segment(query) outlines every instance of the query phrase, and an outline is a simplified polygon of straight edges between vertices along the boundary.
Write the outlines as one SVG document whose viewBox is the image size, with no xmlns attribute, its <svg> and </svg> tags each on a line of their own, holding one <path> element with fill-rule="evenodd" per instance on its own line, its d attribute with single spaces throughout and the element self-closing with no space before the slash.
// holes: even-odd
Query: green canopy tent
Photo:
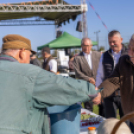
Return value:
<svg viewBox="0 0 134 134">
<path fill-rule="evenodd" d="M 75 37 L 66 32 L 64 32 L 61 36 L 54 40 L 42 46 L 37 47 L 37 50 L 42 50 L 44 46 L 45 47 L 48 47 L 52 49 L 66 49 L 73 48 L 77 48 L 81 47 L 81 39 Z M 93 45 L 97 45 L 97 42 L 93 41 L 92 42 Z"/>
</svg>

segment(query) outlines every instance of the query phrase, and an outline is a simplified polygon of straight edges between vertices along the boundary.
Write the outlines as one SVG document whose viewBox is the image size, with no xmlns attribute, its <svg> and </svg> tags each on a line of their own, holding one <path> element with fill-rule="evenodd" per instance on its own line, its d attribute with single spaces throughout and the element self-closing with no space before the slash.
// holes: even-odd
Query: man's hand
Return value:
<svg viewBox="0 0 134 134">
<path fill-rule="evenodd" d="M 95 81 L 94 78 L 90 77 L 89 80 L 89 82 L 93 84 L 94 85 L 95 85 Z"/>
<path fill-rule="evenodd" d="M 95 90 L 98 90 L 98 87 L 95 87 Z"/>
<path fill-rule="evenodd" d="M 99 92 L 96 98 L 95 96 L 94 100 L 93 98 L 93 103 L 98 105 L 99 104 L 101 103 L 101 94 Z"/>
</svg>

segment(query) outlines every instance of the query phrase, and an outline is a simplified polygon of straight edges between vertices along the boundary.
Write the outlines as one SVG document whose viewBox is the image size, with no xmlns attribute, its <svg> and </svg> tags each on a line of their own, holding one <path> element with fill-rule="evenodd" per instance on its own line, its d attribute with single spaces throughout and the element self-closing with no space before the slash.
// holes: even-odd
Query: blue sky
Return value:
<svg viewBox="0 0 134 134">
<path fill-rule="evenodd" d="M 134 4 L 134 0 L 89 0 L 95 9 L 95 11 L 94 10 L 89 6 L 89 2 L 87 0 L 88 8 L 87 16 L 88 32 L 88 37 L 95 41 L 96 40 L 96 36 L 93 32 L 100 30 L 99 37 L 99 45 L 101 46 L 105 46 L 106 49 L 110 48 L 109 47 L 107 41 L 107 39 L 108 31 L 115 30 L 113 29 L 119 30 L 124 40 L 124 42 L 128 42 L 131 36 L 134 32 L 134 10 L 133 6 Z M 16 26 L 8 27 L 10 26 L 6 26 L 4 27 L 0 27 L 0 44 L 2 44 L 2 40 L 1 42 L 2 37 L 3 37 L 8 34 L 19 34 L 26 37 L 30 39 L 32 44 L 33 49 L 36 50 L 37 46 L 40 46 L 45 44 L 54 39 L 55 39 L 55 26 Z M 82 17 L 78 16 L 75 22 L 72 21 L 68 24 L 62 26 L 61 30 L 65 31 L 79 38 L 82 38 L 82 34 L 76 31 L 76 28 L 77 22 Z M 7 3 L 24 2 L 30 1 L 30 0 L 0 0 L 2 4 L 3 3 Z M 69 3 L 74 4 L 80 4 L 80 0 L 65 0 Z M 96 15 L 95 12 L 96 11 L 100 16 L 102 20 L 106 25 L 108 28 L 108 30 L 104 27 L 101 21 Z M 36 0 L 32 0 L 31 1 L 35 1 Z"/>
</svg>

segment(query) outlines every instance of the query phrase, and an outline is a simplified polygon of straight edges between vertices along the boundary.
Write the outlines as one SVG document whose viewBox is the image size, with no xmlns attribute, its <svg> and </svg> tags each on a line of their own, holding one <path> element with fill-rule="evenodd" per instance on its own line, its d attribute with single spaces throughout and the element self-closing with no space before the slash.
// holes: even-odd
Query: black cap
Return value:
<svg viewBox="0 0 134 134">
<path fill-rule="evenodd" d="M 42 50 L 42 52 L 46 52 L 50 54 L 50 48 L 48 47 L 44 47 Z"/>
</svg>

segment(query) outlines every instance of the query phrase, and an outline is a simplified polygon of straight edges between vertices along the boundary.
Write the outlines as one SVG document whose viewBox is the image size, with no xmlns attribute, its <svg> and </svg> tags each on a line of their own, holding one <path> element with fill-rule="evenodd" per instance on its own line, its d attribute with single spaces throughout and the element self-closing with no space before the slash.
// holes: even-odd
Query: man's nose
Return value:
<svg viewBox="0 0 134 134">
<path fill-rule="evenodd" d="M 114 43 L 110 43 L 111 46 L 114 46 Z"/>
</svg>

